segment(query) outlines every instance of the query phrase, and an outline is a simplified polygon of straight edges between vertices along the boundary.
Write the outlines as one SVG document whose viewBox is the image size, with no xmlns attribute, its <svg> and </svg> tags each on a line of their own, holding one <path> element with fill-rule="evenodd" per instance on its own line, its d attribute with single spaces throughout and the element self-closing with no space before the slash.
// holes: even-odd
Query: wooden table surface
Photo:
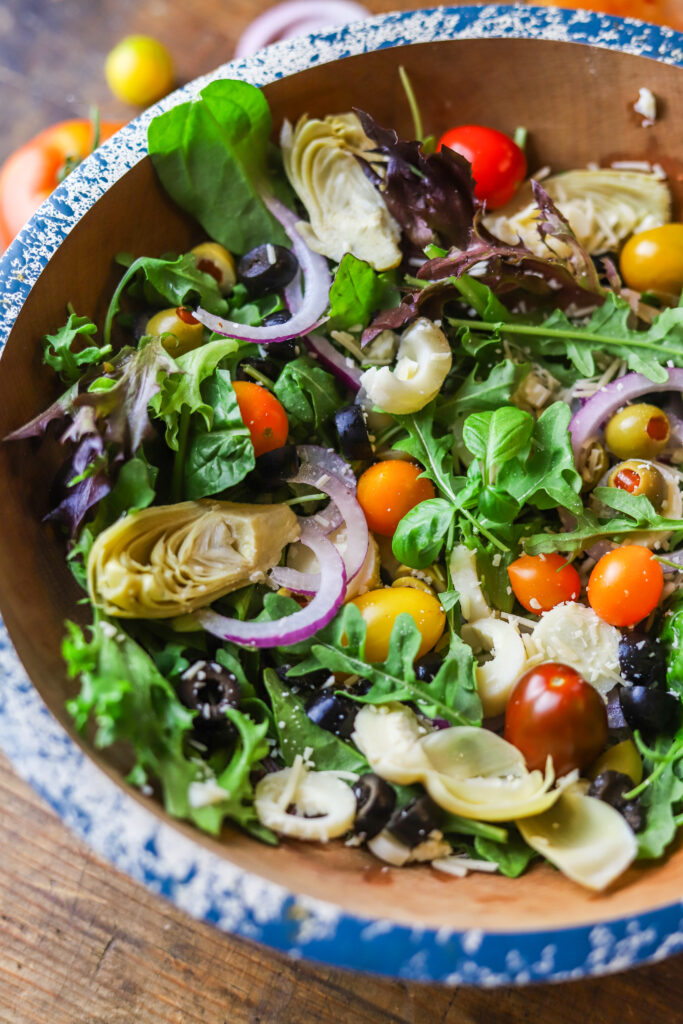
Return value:
<svg viewBox="0 0 683 1024">
<path fill-rule="evenodd" d="M 364 977 L 300 962 L 294 963 L 266 949 L 198 924 L 99 860 L 66 829 L 0 755 L 0 1024 L 229 1024 L 524 1024 L 574 1024 L 675 1024 L 683 1019 L 683 959 L 679 957 L 620 976 L 562 985 L 482 992 L 467 988 L 451 989 Z M 147 32 L 162 40 L 174 53 L 180 82 L 229 60 L 241 31 L 267 0 L 6 0 L 0 6 L 0 159 L 40 129 L 58 119 L 86 114 L 91 103 L 98 104 L 104 116 L 127 119 L 136 112 L 110 98 L 101 73 L 105 55 L 119 38 L 133 32 Z M 420 4 L 369 0 L 366 5 L 375 12 Z"/>
</svg>

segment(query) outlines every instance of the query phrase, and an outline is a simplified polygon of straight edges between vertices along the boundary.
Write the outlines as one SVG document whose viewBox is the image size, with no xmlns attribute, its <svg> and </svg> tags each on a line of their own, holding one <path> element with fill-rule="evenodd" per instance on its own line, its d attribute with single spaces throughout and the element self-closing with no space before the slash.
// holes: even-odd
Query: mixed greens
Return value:
<svg viewBox="0 0 683 1024">
<path fill-rule="evenodd" d="M 121 742 L 130 753 L 129 782 L 161 797 L 168 812 L 217 835 L 228 821 L 266 842 L 343 838 L 395 866 L 420 861 L 455 875 L 487 869 L 515 878 L 540 854 L 583 885 L 601 890 L 638 858 L 661 857 L 683 818 L 683 606 L 680 589 L 683 321 L 680 287 L 629 287 L 614 262 L 639 234 L 673 228 L 666 186 L 654 171 L 581 171 L 522 187 L 528 206 L 505 205 L 522 180 L 503 182 L 504 206 L 480 192 L 487 168 L 453 147 L 400 138 L 361 110 L 283 124 L 278 147 L 264 94 L 241 82 L 219 81 L 151 121 L 148 148 L 163 189 L 198 222 L 198 243 L 189 253 L 116 253 L 122 273 L 101 326 L 69 307 L 67 323 L 43 339 L 44 359 L 67 389 L 48 409 L 10 436 L 14 441 L 55 431 L 65 453 L 48 518 L 65 529 L 69 566 L 89 596 L 92 624 L 68 623 L 63 651 L 69 675 L 81 685 L 68 706 L 78 730 L 92 723 L 98 748 Z"/>
</svg>

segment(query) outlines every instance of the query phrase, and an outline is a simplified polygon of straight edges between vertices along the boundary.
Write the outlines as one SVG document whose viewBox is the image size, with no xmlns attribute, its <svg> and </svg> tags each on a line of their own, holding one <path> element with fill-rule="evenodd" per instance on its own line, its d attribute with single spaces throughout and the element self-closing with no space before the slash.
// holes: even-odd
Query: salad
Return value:
<svg viewBox="0 0 683 1024">
<path fill-rule="evenodd" d="M 361 110 L 283 124 L 274 146 L 270 111 L 262 92 L 240 81 L 218 81 L 150 123 L 149 151 L 163 188 L 197 223 L 197 245 L 182 254 L 119 253 L 120 278 L 101 326 L 69 307 L 66 323 L 42 340 L 44 361 L 62 381 L 61 397 L 8 439 L 56 435 L 65 450 L 48 519 L 64 531 L 68 564 L 87 595 L 85 625 L 67 622 L 63 651 L 69 676 L 81 685 L 67 706 L 78 730 L 90 725 L 98 748 L 121 743 L 130 753 L 129 782 L 162 799 L 167 811 L 217 835 L 228 822 L 264 842 L 341 840 L 397 867 L 421 862 L 453 875 L 492 870 L 514 878 L 542 857 L 581 885 L 602 890 L 638 859 L 662 857 L 683 818 L 683 635 L 681 463 L 683 459 L 683 225 L 672 223 L 670 191 L 657 167 L 591 168 L 527 178 L 523 130 L 512 139 L 484 126 L 457 126 L 439 141 L 425 137 L 408 81 L 416 138 L 405 141 Z"/>
</svg>

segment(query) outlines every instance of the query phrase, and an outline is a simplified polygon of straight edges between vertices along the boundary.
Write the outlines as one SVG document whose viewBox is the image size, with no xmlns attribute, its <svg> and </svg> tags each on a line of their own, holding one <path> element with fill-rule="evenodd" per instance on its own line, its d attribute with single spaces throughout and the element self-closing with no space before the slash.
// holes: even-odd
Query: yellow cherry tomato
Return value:
<svg viewBox="0 0 683 1024">
<path fill-rule="evenodd" d="M 412 616 L 422 636 L 422 642 L 416 656 L 421 657 L 433 648 L 442 635 L 445 625 L 445 614 L 437 598 L 430 594 L 410 587 L 389 587 L 370 591 L 354 599 L 350 602 L 358 607 L 367 625 L 365 655 L 368 662 L 384 662 L 388 656 L 391 633 L 394 623 L 399 614 L 406 613 Z"/>
<path fill-rule="evenodd" d="M 146 326 L 146 333 L 151 335 L 160 337 L 163 346 L 169 354 L 175 357 L 182 355 L 200 346 L 204 339 L 204 326 L 192 316 L 191 312 L 183 307 L 163 309 L 152 316 Z"/>
<path fill-rule="evenodd" d="M 671 223 L 633 235 L 623 247 L 620 259 L 621 274 L 626 284 L 631 288 L 640 292 L 649 291 L 661 293 L 678 297 L 683 289 L 683 223 Z"/>
<path fill-rule="evenodd" d="M 151 37 L 140 35 L 124 37 L 110 52 L 105 61 L 105 78 L 114 96 L 127 103 L 138 106 L 145 107 L 157 101 L 171 91 L 174 83 L 174 70 L 171 56 L 164 45 Z"/>
<path fill-rule="evenodd" d="M 587 773 L 588 778 L 594 779 L 603 772 L 610 770 L 616 771 L 628 775 L 636 786 L 641 782 L 643 775 L 643 766 L 641 756 L 632 740 L 625 740 L 609 748 L 591 765 Z"/>
</svg>

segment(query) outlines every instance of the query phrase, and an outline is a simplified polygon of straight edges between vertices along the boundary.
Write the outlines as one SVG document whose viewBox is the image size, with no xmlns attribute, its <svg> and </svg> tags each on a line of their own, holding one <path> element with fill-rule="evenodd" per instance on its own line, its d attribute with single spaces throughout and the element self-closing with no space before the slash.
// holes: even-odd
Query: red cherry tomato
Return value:
<svg viewBox="0 0 683 1024">
<path fill-rule="evenodd" d="M 626 545 L 611 551 L 603 556 L 592 570 L 587 587 L 587 594 L 590 605 L 599 616 L 611 625 L 621 627 L 635 625 L 652 612 L 661 598 L 663 587 L 663 570 L 649 549 L 636 545 Z"/>
<path fill-rule="evenodd" d="M 47 128 L 9 156 L 0 169 L 0 251 L 9 245 L 16 234 L 39 206 L 58 185 L 60 171 L 66 167 L 68 161 L 77 162 L 89 155 L 93 148 L 94 132 L 92 122 L 86 119 L 63 121 Z M 100 141 L 104 141 L 122 127 L 123 123 L 101 122 L 100 127 Z"/>
<path fill-rule="evenodd" d="M 250 433 L 256 457 L 286 444 L 289 431 L 287 415 L 279 400 L 266 388 L 256 383 L 237 381 L 233 385 L 242 418 Z"/>
<path fill-rule="evenodd" d="M 558 778 L 573 770 L 586 768 L 600 753 L 606 744 L 608 733 L 608 723 L 605 705 L 599 693 L 572 668 L 564 664 L 547 663 L 530 670 L 517 683 L 506 705 L 504 738 L 518 748 L 524 755 L 528 768 L 544 770 L 548 754 L 552 757 L 555 773 Z"/>
<path fill-rule="evenodd" d="M 525 555 L 513 562 L 507 569 L 512 589 L 517 599 L 528 611 L 538 614 L 549 611 L 557 605 L 567 601 L 576 601 L 580 592 L 580 580 L 577 570 L 561 555 L 556 553 L 536 556 Z"/>
<path fill-rule="evenodd" d="M 511 199 L 526 175 L 527 165 L 524 153 L 516 143 L 501 131 L 478 125 L 462 125 L 446 132 L 439 141 L 439 149 L 446 147 L 458 152 L 470 162 L 475 183 L 475 194 L 479 200 L 485 201 L 490 210 L 502 207 Z"/>
<path fill-rule="evenodd" d="M 357 498 L 364 512 L 370 530 L 383 536 L 393 536 L 400 520 L 415 506 L 421 502 L 435 497 L 434 487 L 429 480 L 420 476 L 423 471 L 420 466 L 401 460 L 387 460 L 374 464 L 362 474 L 358 481 Z"/>
</svg>

